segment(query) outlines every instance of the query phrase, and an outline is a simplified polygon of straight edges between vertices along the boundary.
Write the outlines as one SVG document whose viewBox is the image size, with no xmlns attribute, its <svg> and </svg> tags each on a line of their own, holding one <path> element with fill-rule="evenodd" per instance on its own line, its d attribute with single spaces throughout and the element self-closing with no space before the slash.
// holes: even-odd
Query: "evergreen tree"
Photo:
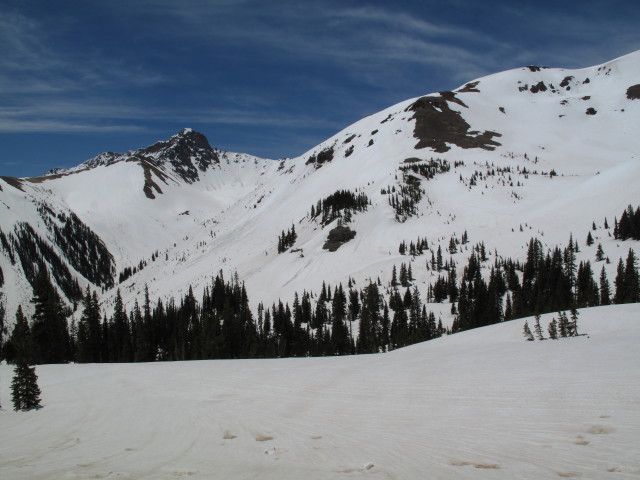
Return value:
<svg viewBox="0 0 640 480">
<path fill-rule="evenodd" d="M 4 305 L 2 301 L 2 294 L 0 291 L 0 361 L 5 357 L 5 351 L 4 347 L 6 342 L 6 337 L 8 330 L 5 321 L 5 316 L 6 310 Z"/>
<path fill-rule="evenodd" d="M 591 232 L 588 232 L 588 234 L 586 240 L 586 245 L 589 246 L 593 245 L 594 241 L 593 236 L 592 238 Z"/>
<path fill-rule="evenodd" d="M 399 285 L 397 276 L 397 272 L 395 264 L 394 264 L 392 269 L 392 273 L 391 286 L 394 287 L 398 286 Z"/>
<path fill-rule="evenodd" d="M 455 238 L 453 235 L 450 239 L 448 250 L 450 254 L 454 254 L 457 253 L 457 247 L 456 243 Z"/>
<path fill-rule="evenodd" d="M 609 282 L 606 273 L 604 265 L 601 270 L 600 279 L 600 291 L 599 289 L 600 297 L 600 305 L 611 305 L 611 292 Z"/>
<path fill-rule="evenodd" d="M 350 349 L 350 344 L 349 331 L 346 325 L 347 305 L 347 299 L 341 284 L 340 284 L 334 292 L 332 303 L 332 324 L 331 335 L 332 353 L 339 355 L 344 355 L 349 353 Z"/>
<path fill-rule="evenodd" d="M 540 323 L 540 315 L 538 314 L 536 315 L 535 316 L 535 322 L 534 329 L 538 340 L 543 340 L 545 339 L 543 335 L 542 330 Z"/>
<path fill-rule="evenodd" d="M 363 292 L 362 297 L 362 306 L 360 318 L 360 330 L 357 343 L 357 353 L 377 353 L 380 342 L 380 329 L 381 325 L 380 318 L 381 296 L 376 283 L 370 283 Z"/>
<path fill-rule="evenodd" d="M 578 329 L 577 325 L 578 315 L 579 317 L 578 311 L 574 308 L 571 309 L 571 314 L 570 321 L 567 322 L 567 336 L 569 337 L 578 336 Z"/>
<path fill-rule="evenodd" d="M 383 313 L 381 333 L 381 339 L 380 343 L 381 343 L 383 347 L 383 351 L 388 351 L 390 344 L 390 325 L 389 308 L 385 302 Z"/>
<path fill-rule="evenodd" d="M 24 363 L 31 364 L 35 361 L 35 346 L 32 337 L 30 328 L 27 320 L 23 313 L 21 304 L 16 311 L 14 328 L 10 337 L 5 347 L 5 356 L 8 362 L 17 364 L 20 360 Z"/>
<path fill-rule="evenodd" d="M 614 303 L 619 304 L 626 303 L 625 274 L 625 265 L 620 257 L 617 267 L 617 272 L 616 277 L 614 281 L 615 289 L 614 299 Z"/>
<path fill-rule="evenodd" d="M 593 278 L 593 275 L 589 261 L 585 262 L 580 262 L 576 282 L 576 302 L 578 307 L 590 307 L 599 305 L 599 300 L 600 298 L 598 286 Z"/>
<path fill-rule="evenodd" d="M 559 317 L 558 324 L 558 329 L 559 337 L 564 337 L 562 338 L 569 336 L 569 322 L 565 312 L 563 311 L 562 311 L 558 313 Z"/>
<path fill-rule="evenodd" d="M 600 242 L 597 247 L 596 255 L 595 257 L 597 262 L 603 261 L 605 258 L 605 254 L 601 244 Z"/>
<path fill-rule="evenodd" d="M 83 311 L 78 325 L 77 344 L 77 361 L 94 363 L 101 361 L 101 351 L 102 335 L 100 323 L 100 314 L 98 300 L 96 292 L 91 292 L 88 285 L 83 300 Z"/>
<path fill-rule="evenodd" d="M 571 233 L 568 245 L 564 251 L 564 259 L 565 267 L 569 280 L 571 288 L 575 285 L 576 273 L 576 256 L 575 254 L 577 250 L 574 243 L 573 238 Z"/>
<path fill-rule="evenodd" d="M 409 341 L 408 336 L 408 321 L 406 311 L 400 301 L 398 308 L 394 312 L 394 313 L 390 329 L 390 344 L 392 349 L 400 348 L 407 345 Z M 396 292 L 398 296 L 400 295 Z"/>
<path fill-rule="evenodd" d="M 151 361 L 155 360 L 157 349 L 155 337 L 156 328 L 154 328 L 153 319 L 149 294 L 148 285 L 145 283 L 142 324 L 139 332 L 138 333 L 138 351 L 136 352 L 140 361 Z M 215 335 L 214 329 L 207 331 L 210 334 Z M 205 295 L 208 295 L 208 287 L 205 290 Z"/>
<path fill-rule="evenodd" d="M 510 294 L 507 293 L 507 294 L 504 313 L 504 320 L 511 320 L 512 318 L 513 313 L 512 308 L 512 303 Z"/>
<path fill-rule="evenodd" d="M 71 360 L 69 334 L 64 305 L 56 290 L 51 283 L 47 270 L 43 267 L 39 272 L 34 282 L 33 289 L 34 296 L 32 301 L 35 306 L 35 312 L 33 317 L 32 334 L 36 349 L 36 363 L 62 363 Z"/>
<path fill-rule="evenodd" d="M 523 332 L 525 337 L 527 341 L 534 341 L 534 337 L 531 331 L 527 321 L 525 321 Z"/>
<path fill-rule="evenodd" d="M 400 272 L 399 277 L 400 283 L 403 287 L 407 287 L 409 284 L 408 272 L 405 264 L 403 262 L 400 267 Z"/>
<path fill-rule="evenodd" d="M 456 302 L 458 298 L 458 290 L 457 283 L 456 270 L 455 265 L 451 265 L 448 273 L 447 284 L 447 295 L 451 303 Z"/>
<path fill-rule="evenodd" d="M 558 339 L 558 327 L 557 322 L 555 318 L 553 318 L 551 322 L 549 324 L 548 329 L 549 337 L 554 340 Z"/>
<path fill-rule="evenodd" d="M 109 362 L 129 362 L 133 360 L 133 352 L 131 334 L 128 318 L 124 307 L 119 289 L 117 289 L 114 310 L 109 327 Z M 185 359 L 183 347 L 183 343 L 178 341 L 176 347 L 179 347 L 178 355 L 173 359 Z"/>
<path fill-rule="evenodd" d="M 625 303 L 631 303 L 640 302 L 640 279 L 637 265 L 637 261 L 633 249 L 629 249 L 629 250 L 625 265 L 624 282 L 624 287 Z"/>
<path fill-rule="evenodd" d="M 37 376 L 35 371 L 35 367 L 30 367 L 22 358 L 14 368 L 14 374 L 11 385 L 12 395 L 12 402 L 16 411 L 23 410 L 28 410 L 41 407 L 40 402 L 40 396 L 41 392 L 37 383 Z"/>
</svg>

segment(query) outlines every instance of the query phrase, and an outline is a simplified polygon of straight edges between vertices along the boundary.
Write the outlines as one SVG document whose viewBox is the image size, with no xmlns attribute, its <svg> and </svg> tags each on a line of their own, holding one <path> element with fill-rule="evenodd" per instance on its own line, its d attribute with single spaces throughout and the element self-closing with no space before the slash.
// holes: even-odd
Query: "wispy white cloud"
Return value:
<svg viewBox="0 0 640 480">
<path fill-rule="evenodd" d="M 418 64 L 450 69 L 471 62 L 482 63 L 482 57 L 477 55 L 477 45 L 485 45 L 489 51 L 504 48 L 505 44 L 474 29 L 441 23 L 435 16 L 431 21 L 415 17 L 400 10 L 370 6 L 344 7 L 328 2 L 280 2 L 278 9 L 271 3 L 257 2 L 155 2 L 154 14 L 169 17 L 173 20 L 167 34 L 178 37 L 197 37 L 199 42 L 216 46 L 228 46 L 228 55 L 236 55 L 239 47 L 253 47 L 274 57 L 283 56 L 293 61 L 297 60 L 307 64 L 315 62 L 327 62 L 348 71 L 365 67 L 374 69 L 394 65 Z M 475 47 L 467 48 L 460 46 L 462 40 L 472 40 Z M 138 12 L 146 8 L 145 2 L 137 4 Z M 452 39 L 458 46 L 453 48 Z"/>
<path fill-rule="evenodd" d="M 165 77 L 156 72 L 152 74 L 140 72 L 114 58 L 97 55 L 93 51 L 84 50 L 81 45 L 73 53 L 57 46 L 52 33 L 40 22 L 21 13 L 3 10 L 0 6 L 0 95 L 17 94 L 50 94 L 73 93 L 90 89 L 122 84 L 142 86 L 154 85 L 166 81 Z"/>
<path fill-rule="evenodd" d="M 488 31 L 471 22 L 444 21 L 436 7 L 418 17 L 400 3 L 391 5 L 330 1 L 319 2 L 235 0 L 138 0 L 134 2 L 115 1 L 93 6 L 99 16 L 103 14 L 142 41 L 139 54 L 159 40 L 167 51 L 149 50 L 148 57 L 177 59 L 197 47 L 202 58 L 189 60 L 194 69 L 173 67 L 170 60 L 160 64 L 136 65 L 131 58 L 94 45 L 78 45 L 71 49 L 61 47 L 51 20 L 29 15 L 25 10 L 0 10 L 0 132 L 33 131 L 114 131 L 165 119 L 186 123 L 197 122 L 215 125 L 270 126 L 285 128 L 343 128 L 342 122 L 413 95 L 429 93 L 430 79 L 437 79 L 436 89 L 453 88 L 474 78 L 506 68 L 526 65 L 541 57 L 558 66 L 589 66 L 592 57 L 605 57 L 612 47 L 606 42 L 584 42 L 584 32 L 590 32 L 590 38 L 608 38 L 620 48 L 639 46 L 633 21 L 610 24 L 581 13 L 551 13 L 528 3 L 516 7 L 496 1 L 491 4 L 492 14 L 522 27 L 523 36 L 508 38 L 498 31 Z M 261 68 L 274 70 L 287 65 L 280 84 L 261 84 L 259 78 L 241 85 L 230 83 L 226 70 L 252 61 L 264 64 Z M 200 101 L 165 102 L 170 87 L 175 87 L 176 97 L 191 88 L 201 89 Z M 78 20 L 68 11 L 69 19 L 57 28 L 64 31 L 73 30 Z M 303 103 L 327 99 L 334 103 L 320 106 L 315 113 Z M 362 86 L 376 96 L 375 101 L 364 97 Z M 159 93 L 144 96 L 158 86 L 165 88 Z M 558 38 L 567 42 L 560 49 Z M 109 36 L 109 30 L 95 34 Z"/>
<path fill-rule="evenodd" d="M 317 116 L 273 110 L 268 108 L 218 108 L 204 107 L 176 109 L 160 106 L 153 108 L 129 105 L 123 106 L 101 103 L 97 101 L 87 102 L 68 100 L 43 103 L 34 102 L 30 104 L 0 109 L 0 132 L 95 132 L 142 131 L 151 128 L 142 126 L 155 123 L 159 119 L 169 120 L 173 122 L 187 124 L 195 123 L 217 125 L 256 126 L 264 126 L 288 128 L 336 128 L 340 126 L 328 119 Z"/>
<path fill-rule="evenodd" d="M 11 120 L 4 118 L 0 118 L 0 133 L 25 133 L 29 132 L 34 133 L 71 133 L 69 132 L 98 133 L 131 132 L 148 130 L 147 128 L 139 125 L 128 125 L 124 124 L 106 125 L 102 125 L 87 123 L 75 123 L 63 120 L 59 120 L 55 119 L 51 120 L 31 119 Z"/>
</svg>

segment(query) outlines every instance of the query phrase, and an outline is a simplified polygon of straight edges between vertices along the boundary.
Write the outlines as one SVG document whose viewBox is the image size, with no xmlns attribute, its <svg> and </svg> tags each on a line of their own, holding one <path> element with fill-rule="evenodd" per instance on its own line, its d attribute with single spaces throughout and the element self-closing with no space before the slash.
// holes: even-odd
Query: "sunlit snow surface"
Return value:
<svg viewBox="0 0 640 480">
<path fill-rule="evenodd" d="M 640 479 L 640 304 L 588 309 L 580 312 L 579 331 L 589 336 L 549 341 L 526 342 L 522 335 L 523 319 L 458 334 L 384 354 L 351 357 L 159 363 L 151 364 L 54 365 L 37 367 L 44 408 L 33 412 L 10 411 L 10 366 L 0 366 L 0 479 L 167 479 L 183 477 L 202 479 L 324 479 L 328 478 L 433 479 Z M 543 315 L 541 322 L 545 328 L 552 315 Z"/>
</svg>

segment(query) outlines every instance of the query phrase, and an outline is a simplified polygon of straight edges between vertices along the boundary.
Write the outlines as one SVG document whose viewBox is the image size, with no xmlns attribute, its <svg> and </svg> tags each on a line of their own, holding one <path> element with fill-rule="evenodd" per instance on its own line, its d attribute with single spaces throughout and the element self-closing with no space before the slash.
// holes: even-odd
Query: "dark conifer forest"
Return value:
<svg viewBox="0 0 640 480">
<path fill-rule="evenodd" d="M 3 357 L 11 363 L 25 357 L 29 364 L 76 362 L 135 362 L 338 355 L 383 352 L 449 334 L 513 319 L 585 307 L 640 301 L 640 284 L 636 254 L 630 248 L 625 262 L 620 258 L 612 288 L 603 267 L 598 274 L 588 261 L 576 263 L 577 242 L 570 236 L 567 247 L 545 251 L 539 238 L 529 240 L 525 262 L 495 256 L 491 262 L 482 243 L 474 245 L 459 282 L 454 262 L 443 260 L 441 247 L 425 261 L 425 267 L 438 275 L 422 293 L 414 283 L 416 262 L 401 263 L 399 269 L 394 267 L 387 281 L 375 280 L 358 290 L 350 279 L 347 286 L 323 284 L 319 292 L 296 292 L 292 304 L 279 301 L 269 306 L 259 304 L 256 312 L 250 311 L 248 291 L 237 276 L 227 280 L 220 271 L 198 296 L 190 287 L 185 297 L 151 300 L 147 288 L 128 312 L 118 290 L 111 317 L 101 310 L 97 293 L 89 288 L 78 294 L 81 316 L 69 323 L 73 311 L 66 307 L 50 279 L 66 279 L 49 273 L 43 262 L 34 262 L 33 291 L 34 316 L 28 321 L 19 307 L 13 332 L 1 336 Z M 451 328 L 445 328 L 441 320 L 427 310 L 426 302 L 450 303 L 454 320 Z M 430 247 L 425 237 L 401 245 L 399 250 L 416 258 Z M 19 258 L 32 242 L 16 240 L 13 246 Z M 295 231 L 292 227 L 282 239 L 290 238 Z M 34 233 L 23 238 L 37 238 Z"/>
</svg>

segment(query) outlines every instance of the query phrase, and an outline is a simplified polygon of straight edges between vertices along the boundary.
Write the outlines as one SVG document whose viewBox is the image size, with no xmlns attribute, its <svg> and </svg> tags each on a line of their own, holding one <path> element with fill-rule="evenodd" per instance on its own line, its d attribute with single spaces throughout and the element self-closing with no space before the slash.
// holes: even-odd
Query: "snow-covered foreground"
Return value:
<svg viewBox="0 0 640 480">
<path fill-rule="evenodd" d="M 0 479 L 112 478 L 153 479 L 177 478 L 326 478 L 537 479 L 567 477 L 599 479 L 640 478 L 640 304 L 581 310 L 579 329 L 588 336 L 551 341 L 526 342 L 522 335 L 523 319 L 471 331 L 384 354 L 354 357 L 133 364 L 38 366 L 44 409 L 31 412 L 10 412 L 10 366 L 0 366 L 2 411 L 0 415 Z M 552 315 L 544 315 L 541 322 L 545 328 Z"/>
</svg>

